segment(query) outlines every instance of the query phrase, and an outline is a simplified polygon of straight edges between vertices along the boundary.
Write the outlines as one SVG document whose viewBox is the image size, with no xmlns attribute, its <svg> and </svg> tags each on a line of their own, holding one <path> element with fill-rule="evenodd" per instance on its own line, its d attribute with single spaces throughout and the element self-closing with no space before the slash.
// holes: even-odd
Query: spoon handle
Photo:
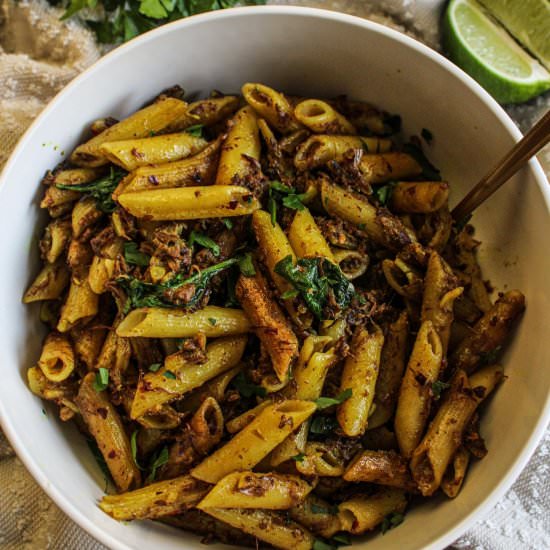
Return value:
<svg viewBox="0 0 550 550">
<path fill-rule="evenodd" d="M 550 141 L 550 109 L 532 128 L 497 164 L 494 168 L 479 181 L 453 210 L 452 215 L 455 221 L 459 221 L 470 215 L 473 211 L 497 190 L 509 179 L 535 154 Z"/>
</svg>

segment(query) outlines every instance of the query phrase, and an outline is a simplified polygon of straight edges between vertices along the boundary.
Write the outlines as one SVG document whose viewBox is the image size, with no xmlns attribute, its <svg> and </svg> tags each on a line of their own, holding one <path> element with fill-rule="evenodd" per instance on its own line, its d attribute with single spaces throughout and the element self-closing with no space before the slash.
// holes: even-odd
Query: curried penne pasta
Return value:
<svg viewBox="0 0 550 550">
<path fill-rule="evenodd" d="M 204 218 L 240 216 L 250 214 L 259 208 L 259 202 L 246 188 L 233 185 L 219 185 L 206 187 L 191 187 L 164 189 L 154 189 L 145 191 L 123 192 L 118 197 L 119 203 L 131 214 L 139 218 L 158 221 L 169 220 L 192 220 Z"/>
<path fill-rule="evenodd" d="M 421 140 L 400 134 L 401 118 L 361 101 L 292 96 L 260 83 L 244 83 L 241 96 L 218 93 L 188 102 L 180 85 L 164 90 L 147 106 L 119 122 L 107 114 L 90 125 L 93 136 L 44 176 L 41 206 L 49 215 L 38 246 L 43 266 L 22 299 L 25 303 L 40 302 L 37 312 L 47 328 L 41 352 L 25 371 L 30 391 L 57 407 L 61 421 L 76 420 L 116 493 L 100 499 L 99 508 L 117 520 L 155 520 L 231 544 L 298 550 L 327 550 L 378 528 L 382 533 L 402 522 L 407 505 L 441 490 L 458 505 L 470 458 L 482 459 L 489 453 L 483 440 L 483 409 L 477 407 L 503 378 L 503 369 L 493 363 L 526 305 L 520 291 L 500 292 L 494 304 L 477 259 L 478 242 L 472 226 L 454 222 L 448 204 L 451 186 L 423 154 Z"/>
</svg>

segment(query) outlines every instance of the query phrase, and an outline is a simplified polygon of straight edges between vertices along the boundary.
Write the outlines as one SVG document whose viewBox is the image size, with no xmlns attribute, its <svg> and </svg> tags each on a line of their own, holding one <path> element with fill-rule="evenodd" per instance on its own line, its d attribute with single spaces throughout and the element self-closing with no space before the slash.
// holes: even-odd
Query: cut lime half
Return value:
<svg viewBox="0 0 550 550">
<path fill-rule="evenodd" d="M 500 103 L 521 103 L 545 91 L 550 89 L 550 73 L 537 61 L 518 45 L 512 37 L 497 23 L 491 18 L 475 0 L 451 0 L 444 17 L 443 32 L 444 44 L 452 60 L 475 79 Z"/>
</svg>

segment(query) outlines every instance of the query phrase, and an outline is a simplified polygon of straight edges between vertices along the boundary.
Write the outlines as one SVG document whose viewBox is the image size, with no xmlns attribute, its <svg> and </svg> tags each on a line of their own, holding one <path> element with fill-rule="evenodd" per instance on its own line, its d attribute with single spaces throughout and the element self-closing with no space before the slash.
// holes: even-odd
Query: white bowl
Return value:
<svg viewBox="0 0 550 550">
<path fill-rule="evenodd" d="M 191 94 L 207 94 L 212 88 L 236 92 L 245 81 L 263 82 L 290 93 L 326 97 L 344 93 L 352 98 L 366 100 L 403 116 L 405 132 L 411 134 L 428 127 L 436 137 L 428 155 L 451 183 L 455 202 L 521 135 L 497 103 L 469 77 L 431 49 L 395 31 L 361 19 L 332 12 L 300 8 L 266 7 L 235 9 L 193 17 L 159 28 L 110 53 L 66 87 L 49 105 L 23 137 L 4 170 L 0 184 L 0 234 L 3 240 L 0 274 L 0 329 L 2 381 L 0 388 L 0 418 L 2 426 L 22 461 L 50 497 L 76 522 L 109 547 L 120 549 L 202 548 L 197 537 L 153 522 L 117 523 L 95 506 L 103 491 L 102 476 L 83 439 L 71 425 L 61 425 L 49 405 L 47 417 L 41 412 L 44 404 L 27 390 L 25 372 L 37 359 L 43 333 L 36 307 L 23 307 L 21 297 L 38 268 L 37 239 L 44 221 L 37 208 L 43 189 L 38 184 L 45 171 L 61 160 L 60 151 L 70 152 L 92 120 L 107 115 L 120 117 L 132 112 L 160 90 L 178 82 Z M 490 452 L 484 460 L 473 464 L 461 493 L 455 500 L 434 499 L 411 509 L 401 527 L 368 541 L 368 550 L 440 549 L 453 541 L 495 504 L 522 470 L 543 432 L 550 415 L 550 347 L 546 340 L 550 323 L 549 262 L 547 239 L 550 233 L 549 188 L 538 162 L 533 161 L 476 213 L 474 220 L 482 240 L 481 255 L 486 275 L 498 289 L 519 288 L 527 295 L 528 308 L 504 361 L 508 378 L 487 406 L 482 419 L 482 431 Z"/>
</svg>

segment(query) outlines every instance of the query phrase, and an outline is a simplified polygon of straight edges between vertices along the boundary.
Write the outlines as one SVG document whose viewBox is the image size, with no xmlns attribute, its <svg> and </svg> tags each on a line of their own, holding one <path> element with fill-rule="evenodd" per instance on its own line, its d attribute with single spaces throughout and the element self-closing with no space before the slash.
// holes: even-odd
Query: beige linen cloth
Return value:
<svg viewBox="0 0 550 550">
<path fill-rule="evenodd" d="M 53 95 L 85 68 L 101 56 L 91 33 L 77 23 L 62 24 L 58 21 L 59 11 L 51 8 L 42 0 L 24 0 L 16 4 L 0 0 L 0 167 L 4 164 L 19 137 Z M 0 550 L 50 549 L 55 550 L 104 550 L 103 546 L 82 530 L 60 511 L 31 478 L 0 431 Z M 485 550 L 550 549 L 550 436 L 548 432 L 527 467 L 509 492 L 490 514 L 453 545 L 457 549 Z M 299 2 L 268 2 L 309 5 L 343 11 L 381 21 L 423 40 L 433 47 L 438 48 L 437 17 L 442 3 L 437 0 L 387 0 L 373 1 L 331 0 Z M 550 103 L 549 95 L 526 106 L 513 109 L 509 112 L 525 132 Z M 549 148 L 542 158 L 546 171 L 550 172 Z"/>
</svg>

